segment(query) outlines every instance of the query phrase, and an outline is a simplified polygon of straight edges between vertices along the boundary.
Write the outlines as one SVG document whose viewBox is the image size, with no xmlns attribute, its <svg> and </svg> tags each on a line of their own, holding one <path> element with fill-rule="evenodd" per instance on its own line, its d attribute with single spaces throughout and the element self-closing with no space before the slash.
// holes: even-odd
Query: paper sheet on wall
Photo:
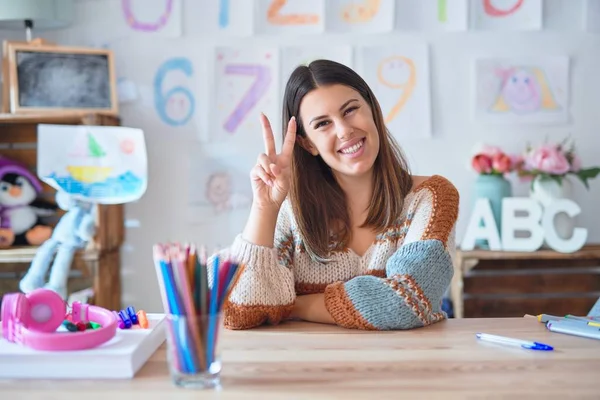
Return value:
<svg viewBox="0 0 600 400">
<path fill-rule="evenodd" d="M 496 123 L 555 124 L 569 122 L 569 58 L 564 56 L 515 59 L 480 58 L 475 61 L 475 118 L 481 122 Z"/>
<path fill-rule="evenodd" d="M 279 68 L 278 53 L 276 49 L 264 48 L 240 48 L 220 47 L 215 50 L 214 73 L 214 101 L 209 104 L 216 109 L 210 110 L 210 114 L 212 121 L 209 140 L 216 142 L 228 142 L 249 150 L 262 148 L 262 131 L 260 123 L 260 112 L 264 113 L 269 119 L 276 134 L 278 133 L 280 108 L 279 101 Z M 255 157 L 259 154 L 253 153 Z"/>
<path fill-rule="evenodd" d="M 225 36 L 248 36 L 252 34 L 253 30 L 253 17 L 255 9 L 253 1 L 244 0 L 212 0 L 210 1 L 190 1 L 185 4 L 185 12 L 184 19 L 186 36 L 209 35 L 209 37 L 214 35 Z"/>
<path fill-rule="evenodd" d="M 395 30 L 421 31 L 463 31 L 468 29 L 469 0 L 434 0 L 416 2 L 412 0 L 396 0 L 395 26 Z"/>
<path fill-rule="evenodd" d="M 387 127 L 394 136 L 399 139 L 418 136 L 425 137 L 431 137 L 431 120 L 428 48 L 426 44 L 413 43 L 394 46 L 378 46 L 361 48 L 358 60 L 360 73 L 372 89 L 380 104 Z"/>
<path fill-rule="evenodd" d="M 587 0 L 584 8 L 585 12 L 585 29 L 590 32 L 596 33 L 600 33 L 600 1 L 596 0 Z"/>
<path fill-rule="evenodd" d="M 105 25 L 106 29 L 123 31 L 127 31 L 137 36 L 138 35 L 174 38 L 182 36 L 182 0 L 108 0 L 107 5 L 112 11 L 120 16 L 112 22 L 112 26 L 109 28 Z"/>
<path fill-rule="evenodd" d="M 40 179 L 55 189 L 64 191 L 79 199 L 91 201 L 100 204 L 121 204 L 138 200 L 145 193 L 147 186 L 147 156 L 143 130 L 134 128 L 106 126 L 64 125 L 39 124 L 38 129 L 38 154 L 37 173 Z"/>
<path fill-rule="evenodd" d="M 392 31 L 394 26 L 394 17 L 395 13 L 394 0 L 328 0 L 326 4 L 326 30 L 333 32 L 351 32 L 364 33 L 387 32 Z"/>
<path fill-rule="evenodd" d="M 255 33 L 272 34 L 314 34 L 323 32 L 325 25 L 325 0 L 256 0 L 255 27 Z"/>
<path fill-rule="evenodd" d="M 542 28 L 543 13 L 542 12 L 542 0 L 471 0 L 472 20 L 472 25 L 474 29 L 485 30 L 507 30 L 511 31 L 522 30 L 538 30 Z"/>
<path fill-rule="evenodd" d="M 347 66 L 353 69 L 353 52 L 351 46 L 292 46 L 281 49 L 281 77 L 282 81 L 281 90 L 283 94 L 286 83 L 294 69 L 300 65 L 306 65 L 315 60 L 320 59 L 326 59 L 338 62 Z"/>
<path fill-rule="evenodd" d="M 191 152 L 189 160 L 189 186 L 188 211 L 189 222 L 194 225 L 200 225 L 223 224 L 223 220 L 236 219 L 236 215 L 240 214 L 245 216 L 252 202 L 252 190 L 248 173 L 256 161 L 258 154 L 250 154 L 230 149 L 229 151 L 210 146 L 204 146 L 202 152 Z M 244 221 L 237 220 L 237 231 Z"/>
</svg>

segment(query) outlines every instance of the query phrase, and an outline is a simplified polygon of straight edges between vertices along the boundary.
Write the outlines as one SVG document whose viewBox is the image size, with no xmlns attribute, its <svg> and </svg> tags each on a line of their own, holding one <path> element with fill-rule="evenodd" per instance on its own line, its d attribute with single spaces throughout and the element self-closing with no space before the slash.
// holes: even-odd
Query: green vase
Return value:
<svg viewBox="0 0 600 400">
<path fill-rule="evenodd" d="M 512 187 L 510 182 L 501 175 L 482 174 L 478 176 L 474 184 L 473 203 L 473 210 L 476 201 L 481 198 L 485 198 L 489 199 L 493 215 L 497 228 L 499 236 L 501 235 L 502 207 L 502 200 L 506 197 L 512 197 Z M 476 246 L 485 249 L 489 249 L 489 244 L 487 240 L 483 239 L 478 239 L 476 242 Z"/>
</svg>

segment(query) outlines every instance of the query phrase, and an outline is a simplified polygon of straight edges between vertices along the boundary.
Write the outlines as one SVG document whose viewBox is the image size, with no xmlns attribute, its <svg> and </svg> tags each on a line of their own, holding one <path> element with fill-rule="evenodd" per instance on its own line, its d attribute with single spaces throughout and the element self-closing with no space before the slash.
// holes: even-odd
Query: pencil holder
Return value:
<svg viewBox="0 0 600 400">
<path fill-rule="evenodd" d="M 195 316 L 190 316 L 167 314 L 167 360 L 171 376 L 174 384 L 179 387 L 212 389 L 220 387 L 221 360 L 221 353 L 219 337 L 222 330 L 222 313 L 212 314 L 206 314 Z"/>
</svg>

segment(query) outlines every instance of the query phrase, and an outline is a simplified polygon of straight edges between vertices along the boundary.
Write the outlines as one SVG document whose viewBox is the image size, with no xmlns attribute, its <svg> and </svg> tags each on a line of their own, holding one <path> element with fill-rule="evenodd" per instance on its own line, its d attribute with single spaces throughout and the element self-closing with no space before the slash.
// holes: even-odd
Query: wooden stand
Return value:
<svg viewBox="0 0 600 400">
<path fill-rule="evenodd" d="M 575 253 L 562 253 L 551 250 L 541 250 L 534 252 L 491 251 L 483 250 L 463 251 L 457 250 L 456 254 L 451 292 L 455 318 L 472 317 L 521 317 L 525 314 L 586 315 L 600 295 L 600 244 L 588 244 Z"/>
<path fill-rule="evenodd" d="M 122 205 L 99 206 L 96 234 L 95 238 L 86 249 L 81 251 L 75 256 L 68 284 L 69 293 L 92 287 L 94 292 L 91 303 L 113 310 L 119 310 L 121 306 L 120 249 L 124 239 L 124 210 Z M 36 173 L 37 151 L 37 125 L 41 123 L 73 125 L 96 125 L 117 126 L 121 124 L 118 117 L 96 114 L 66 113 L 58 115 L 31 115 L 0 114 L 0 154 L 23 163 Z M 19 248 L 0 249 L 0 296 L 8 292 L 19 292 L 18 282 L 27 270 L 36 252 L 37 247 L 22 247 Z M 43 198 L 53 201 L 55 192 L 50 186 L 43 184 L 44 188 Z"/>
</svg>

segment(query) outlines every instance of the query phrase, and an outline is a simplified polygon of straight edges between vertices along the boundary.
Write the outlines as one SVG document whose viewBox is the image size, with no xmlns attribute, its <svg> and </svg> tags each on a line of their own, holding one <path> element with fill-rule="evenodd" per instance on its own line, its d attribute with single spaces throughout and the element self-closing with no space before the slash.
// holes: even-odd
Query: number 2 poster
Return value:
<svg viewBox="0 0 600 400">
<path fill-rule="evenodd" d="M 214 75 L 214 108 L 210 115 L 215 117 L 209 139 L 214 142 L 228 142 L 233 141 L 238 145 L 248 144 L 250 149 L 254 149 L 257 143 L 261 143 L 262 134 L 259 117 L 261 112 L 265 114 L 271 122 L 275 135 L 280 131 L 278 114 L 280 113 L 280 107 L 278 103 L 279 77 L 279 70 L 278 51 L 274 49 L 264 49 L 220 47 L 215 50 Z"/>
</svg>

